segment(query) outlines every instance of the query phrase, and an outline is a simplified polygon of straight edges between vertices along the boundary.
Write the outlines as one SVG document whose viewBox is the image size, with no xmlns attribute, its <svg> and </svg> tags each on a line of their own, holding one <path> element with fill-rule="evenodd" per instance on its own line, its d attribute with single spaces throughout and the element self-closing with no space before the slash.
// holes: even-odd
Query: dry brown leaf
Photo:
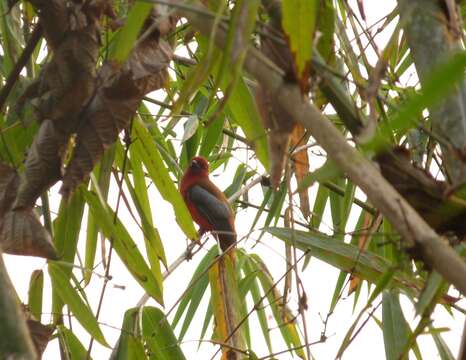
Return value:
<svg viewBox="0 0 466 360">
<path fill-rule="evenodd" d="M 373 233 L 372 228 L 371 230 L 372 214 L 366 213 L 364 217 L 362 229 L 364 229 L 360 235 L 358 241 L 358 248 L 362 251 L 366 250 L 366 246 L 370 237 Z M 357 289 L 361 282 L 361 279 L 351 273 L 349 286 L 348 291 L 348 296 L 352 294 Z"/>
<path fill-rule="evenodd" d="M 298 185 L 299 186 L 301 182 L 304 178 L 309 172 L 309 158 L 307 148 L 299 149 L 301 147 L 305 145 L 307 141 L 305 128 L 299 122 L 295 127 L 293 132 L 291 136 L 291 145 L 293 149 L 298 149 L 298 151 L 292 155 L 294 170 Z M 308 193 L 308 189 L 306 188 L 299 192 L 300 204 L 300 208 L 304 217 L 309 220 L 310 214 L 310 205 Z"/>
<path fill-rule="evenodd" d="M 48 188 L 61 178 L 61 165 L 67 143 L 77 125 L 77 116 L 88 102 L 94 92 L 96 80 L 96 66 L 100 43 L 99 19 L 103 13 L 108 13 L 109 1 L 103 0 L 80 3 L 61 0 L 30 0 L 31 4 L 36 7 L 48 46 L 53 50 L 52 59 L 44 68 L 37 81 L 28 89 L 20 100 L 20 105 L 28 99 L 35 108 L 41 126 L 29 151 L 14 208 L 32 208 L 39 196 Z"/>
<path fill-rule="evenodd" d="M 49 259 L 58 259 L 50 235 L 47 230 L 43 227 L 33 209 L 28 207 L 28 209 L 14 210 L 7 212 L 0 223 L 0 242 L 3 252 L 15 255 L 32 256 L 43 257 Z"/>
<path fill-rule="evenodd" d="M 39 358 L 41 358 L 44 351 L 47 345 L 50 340 L 55 329 L 55 326 L 51 325 L 44 325 L 38 321 L 30 319 L 31 320 L 27 320 L 27 324 L 30 334 L 30 335 Z"/>
<path fill-rule="evenodd" d="M 17 209 L 13 209 L 13 202 L 16 196 L 19 180 L 19 176 L 15 170 L 7 165 L 0 163 L 0 245 L 3 251 L 10 254 L 38 256 L 53 259 L 57 258 L 56 253 L 49 234 L 42 226 L 32 207 Z"/>
<path fill-rule="evenodd" d="M 268 143 L 270 163 L 270 172 L 272 187 L 276 189 L 280 183 L 291 139 L 291 135 L 296 124 L 295 119 L 291 118 L 288 114 L 274 99 L 273 95 L 265 88 L 259 85 L 256 92 L 256 101 L 264 128 L 267 130 Z M 272 62 L 283 70 L 288 78 L 294 79 L 293 58 L 289 49 L 284 40 L 283 33 L 278 25 L 266 27 L 265 33 L 261 38 L 261 43 L 260 48 L 263 54 L 267 56 Z M 282 40 L 282 43 L 278 43 L 272 40 L 272 38 L 278 38 Z"/>
<path fill-rule="evenodd" d="M 232 349 L 244 349 L 245 344 L 242 335 L 242 329 L 235 329 L 240 320 L 238 309 L 240 308 L 239 299 L 239 291 L 236 278 L 231 278 L 235 273 L 236 257 L 234 249 L 220 257 L 210 269 L 208 274 L 212 292 L 211 302 L 214 314 L 215 326 L 213 340 L 219 341 L 222 344 L 227 344 L 230 346 L 222 346 L 222 359 L 234 360 L 242 358 Z"/>
<path fill-rule="evenodd" d="M 45 120 L 40 127 L 29 150 L 25 165 L 25 170 L 21 177 L 18 193 L 14 205 L 14 209 L 27 208 L 32 208 L 40 195 L 53 184 L 61 178 L 61 162 L 67 140 L 67 136 L 57 131 L 55 124 L 50 120 Z"/>
<path fill-rule="evenodd" d="M 7 165 L 0 162 L 0 221 L 8 211 L 11 207 L 15 199 L 19 181 L 19 177 L 15 170 L 11 167 Z"/>
<path fill-rule="evenodd" d="M 44 351 L 47 345 L 50 340 L 55 329 L 55 325 L 44 325 L 35 318 L 29 310 L 27 306 L 23 304 L 22 307 L 23 312 L 26 318 L 26 323 L 33 343 L 37 354 L 38 358 L 41 358 Z"/>
<path fill-rule="evenodd" d="M 128 126 L 142 99 L 147 93 L 163 87 L 168 78 L 167 68 L 173 56 L 172 48 L 163 40 L 159 39 L 157 31 L 135 47 L 125 65 L 119 68 L 114 64 L 108 63 L 103 66 L 99 74 L 103 84 L 99 89 L 81 120 L 81 125 L 77 133 L 77 142 L 72 157 L 64 175 L 63 184 L 60 191 L 65 198 L 69 197 L 71 193 L 89 174 L 106 149 L 115 142 L 120 132 Z"/>
</svg>

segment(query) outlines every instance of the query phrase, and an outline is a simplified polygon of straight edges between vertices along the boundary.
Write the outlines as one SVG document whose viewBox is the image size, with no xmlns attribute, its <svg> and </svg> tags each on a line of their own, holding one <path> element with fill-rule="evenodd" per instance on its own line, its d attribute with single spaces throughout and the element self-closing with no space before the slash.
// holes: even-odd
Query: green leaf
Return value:
<svg viewBox="0 0 466 360">
<path fill-rule="evenodd" d="M 439 355 L 441 360 L 454 360 L 455 358 L 448 346 L 443 339 L 439 333 L 433 332 L 432 337 L 438 350 Z"/>
<path fill-rule="evenodd" d="M 313 256 L 341 270 L 348 272 L 365 280 L 375 283 L 380 279 L 380 277 L 390 269 L 391 263 L 382 257 L 368 251 L 362 251 L 357 247 L 353 245 L 344 243 L 340 240 L 336 240 L 323 234 L 314 231 L 306 232 L 294 230 L 294 240 L 297 247 L 303 250 L 310 250 Z M 423 286 L 420 282 L 410 278 L 399 271 L 394 277 L 394 284 L 399 287 L 410 293 L 415 289 Z M 289 244 L 292 244 L 292 234 L 293 230 L 286 228 L 269 228 L 265 230 L 275 236 Z"/>
<path fill-rule="evenodd" d="M 134 185 L 134 189 L 127 173 L 125 176 L 125 181 L 137 211 L 140 217 L 146 248 L 146 253 L 152 268 L 156 272 L 156 276 L 161 276 L 159 260 L 167 267 L 167 262 L 164 247 L 158 231 L 154 226 L 152 219 L 152 214 L 145 176 L 142 166 L 141 158 L 137 147 L 130 147 L 130 162 L 132 173 L 132 178 Z"/>
<path fill-rule="evenodd" d="M 186 291 L 178 307 L 172 322 L 173 329 L 177 325 L 183 314 L 188 306 L 185 318 L 179 335 L 179 339 L 182 340 L 199 306 L 203 296 L 207 288 L 209 282 L 207 273 L 208 269 L 213 263 L 215 258 L 218 254 L 218 246 L 213 246 L 202 259 L 194 272 Z"/>
<path fill-rule="evenodd" d="M 182 143 L 186 141 L 192 137 L 196 132 L 199 126 L 199 117 L 194 114 L 190 116 L 189 117 L 184 126 L 184 133 L 181 141 Z"/>
<path fill-rule="evenodd" d="M 256 269 L 257 275 L 267 299 L 275 320 L 279 327 L 282 337 L 289 349 L 295 349 L 294 352 L 301 358 L 306 359 L 302 346 L 302 344 L 296 324 L 291 320 L 295 318 L 287 306 L 283 306 L 282 301 L 282 296 L 277 290 L 276 285 L 265 264 L 257 254 L 251 254 L 250 257 L 253 261 L 253 267 Z"/>
<path fill-rule="evenodd" d="M 245 181 L 246 180 L 247 170 L 246 166 L 244 164 L 240 164 L 237 168 L 231 184 L 225 189 L 224 193 L 227 198 L 231 197 L 231 196 L 239 190 Z"/>
<path fill-rule="evenodd" d="M 69 277 L 60 265 L 50 261 L 48 265 L 48 271 L 51 278 L 53 288 L 74 315 L 79 322 L 88 333 L 100 343 L 104 346 L 109 347 L 99 326 L 96 318 L 90 309 L 82 299 L 79 293 L 71 285 L 69 281 Z"/>
<path fill-rule="evenodd" d="M 351 339 L 354 339 L 353 334 L 360 320 L 367 310 L 371 308 L 374 301 L 380 294 L 383 291 L 387 288 L 394 275 L 394 268 L 391 268 L 384 274 L 377 283 L 375 288 L 372 292 L 365 306 L 359 313 L 347 332 L 337 354 L 336 358 L 340 358 L 343 357 L 344 352 L 348 347 L 350 345 Z M 333 311 L 334 307 L 331 307 L 331 311 Z"/>
<path fill-rule="evenodd" d="M 226 107 L 233 120 L 240 126 L 247 139 L 253 143 L 255 147 L 255 153 L 262 164 L 267 170 L 269 167 L 268 150 L 267 145 L 266 134 L 261 122 L 255 102 L 252 97 L 251 93 L 244 80 L 240 77 L 232 91 Z"/>
<path fill-rule="evenodd" d="M 121 30 L 115 35 L 114 42 L 110 50 L 110 59 L 115 60 L 121 64 L 127 59 L 138 37 L 140 31 L 153 6 L 152 4 L 141 1 L 136 1 L 126 17 L 125 24 Z"/>
<path fill-rule="evenodd" d="M 253 278 L 249 291 L 253 300 L 254 304 L 260 304 L 261 294 L 259 286 L 259 281 L 257 277 L 257 272 L 252 265 L 248 255 L 244 252 L 238 251 L 238 257 L 242 256 L 246 257 L 243 267 L 245 275 L 245 277 L 249 277 Z M 272 346 L 268 322 L 264 307 L 262 306 L 258 306 L 255 312 L 257 316 L 262 332 L 263 336 L 268 348 L 269 352 L 272 353 Z"/>
<path fill-rule="evenodd" d="M 404 349 L 410 331 L 403 315 L 399 299 L 399 294 L 395 291 L 387 291 L 383 292 L 382 309 L 383 335 L 384 339 L 385 351 L 387 360 L 394 360 L 399 358 L 399 354 L 401 354 Z"/>
<path fill-rule="evenodd" d="M 163 284 L 157 281 L 154 275 L 136 246 L 129 233 L 118 218 L 114 218 L 114 214 L 103 201 L 94 194 L 90 192 L 85 192 L 85 198 L 93 215 L 99 219 L 99 224 L 105 237 L 111 241 L 116 252 L 131 274 L 135 279 L 145 290 L 152 297 L 161 304 L 163 304 L 163 296 L 162 294 Z"/>
<path fill-rule="evenodd" d="M 93 173 L 98 181 L 99 189 L 102 193 L 105 199 L 107 199 L 110 185 L 110 176 L 115 156 L 115 152 L 116 146 L 114 145 L 105 152 L 100 162 L 96 166 Z M 93 269 L 94 267 L 95 256 L 97 248 L 97 243 L 99 228 L 98 224 L 99 220 L 97 219 L 89 211 L 87 222 L 86 244 L 85 255 L 85 269 Z M 86 286 L 91 280 L 92 272 L 88 271 L 83 274 Z M 91 184 L 91 188 L 94 192 L 95 187 Z"/>
<path fill-rule="evenodd" d="M 292 54 L 294 54 L 295 62 L 300 78 L 307 66 L 312 54 L 312 47 L 316 22 L 316 17 L 319 1 L 315 0 L 283 0 L 282 5 L 282 23 L 283 29 L 287 36 Z"/>
<path fill-rule="evenodd" d="M 443 278 L 442 276 L 435 271 L 430 273 L 423 290 L 415 306 L 416 308 L 416 313 L 421 316 L 432 309 L 432 306 L 436 306 L 437 302 L 442 295 L 448 291 L 449 285 Z"/>
<path fill-rule="evenodd" d="M 180 347 L 177 339 L 173 332 L 172 328 L 168 322 L 165 315 L 161 310 L 154 307 L 144 307 L 142 311 L 142 331 L 143 337 L 148 347 L 150 355 L 150 359 L 165 360 L 184 360 L 185 357 Z"/>
<path fill-rule="evenodd" d="M 41 321 L 42 310 L 43 290 L 43 286 L 44 278 L 42 270 L 34 270 L 31 275 L 30 279 L 28 295 L 28 308 L 36 320 Z"/>
<path fill-rule="evenodd" d="M 382 123 L 379 127 L 380 130 L 371 142 L 364 146 L 365 149 L 369 149 L 376 152 L 386 145 L 393 131 L 399 135 L 404 134 L 407 130 L 416 126 L 419 115 L 424 109 L 432 107 L 443 99 L 454 89 L 458 82 L 464 80 L 464 70 L 466 66 L 466 53 L 462 52 L 454 55 L 449 59 L 432 70 L 430 76 L 425 82 L 421 92 L 409 97 L 401 107 L 394 114 L 389 122 Z"/>
<path fill-rule="evenodd" d="M 142 359 L 146 359 L 144 345 L 142 341 L 142 337 L 138 336 L 140 332 L 138 324 L 138 318 L 139 308 L 133 308 L 126 311 L 124 317 L 123 321 L 121 334 L 117 344 L 118 346 L 115 355 L 115 360 Z"/>
<path fill-rule="evenodd" d="M 323 183 L 329 181 L 334 181 L 341 177 L 342 173 L 339 168 L 332 160 L 328 159 L 321 167 L 305 176 L 300 183 L 297 190 L 293 193 L 297 193 L 301 191 L 306 189 L 311 186 L 316 182 Z"/>
<path fill-rule="evenodd" d="M 167 169 L 164 164 L 159 152 L 155 144 L 150 135 L 139 119 L 135 119 L 133 123 L 133 128 L 135 132 L 137 139 L 132 145 L 137 147 L 142 160 L 150 176 L 163 198 L 172 204 L 176 216 L 176 220 L 188 238 L 194 240 L 198 238 L 198 234 L 193 225 L 192 219 L 184 201 L 169 174 Z"/>
<path fill-rule="evenodd" d="M 74 193 L 69 201 L 63 200 L 61 201 L 58 215 L 54 222 L 54 243 L 61 261 L 70 264 L 70 265 L 74 263 L 81 226 L 84 208 L 84 200 L 81 188 L 79 188 Z M 60 317 L 63 305 L 61 298 L 57 292 L 57 288 L 54 288 L 52 294 L 52 310 L 54 321 L 57 321 Z M 66 274 L 68 280 L 71 275 L 73 267 L 69 266 L 61 270 Z"/>
<path fill-rule="evenodd" d="M 203 133 L 203 138 L 200 146 L 199 155 L 206 157 L 210 157 L 209 156 L 221 138 L 224 122 L 225 124 L 225 119 L 224 115 L 219 115 L 210 125 L 210 126 L 205 129 Z"/>
<path fill-rule="evenodd" d="M 87 357 L 87 350 L 73 332 L 68 329 L 62 325 L 58 325 L 57 327 L 59 339 L 61 347 L 67 356 L 65 359 L 76 360 L 87 359 L 91 360 L 92 359 Z"/>
</svg>

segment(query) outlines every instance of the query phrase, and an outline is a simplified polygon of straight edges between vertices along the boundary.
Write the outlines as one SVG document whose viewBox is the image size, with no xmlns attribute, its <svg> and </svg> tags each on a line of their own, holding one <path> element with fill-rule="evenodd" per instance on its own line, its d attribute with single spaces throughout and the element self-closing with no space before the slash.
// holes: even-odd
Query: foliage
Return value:
<svg viewBox="0 0 466 360">
<path fill-rule="evenodd" d="M 452 9 L 450 2 L 427 0 L 440 21 L 421 31 L 444 32 L 447 45 L 438 51 L 438 59 L 427 64 L 419 59 L 423 48 L 411 25 L 417 17 L 399 19 L 396 7 L 370 28 L 363 2 L 354 7 L 344 0 L 300 0 L 172 1 L 172 7 L 134 1 L 0 0 L 0 75 L 5 85 L 0 91 L 0 242 L 3 253 L 46 257 L 47 269 L 21 269 L 30 280 L 28 297 L 12 292 L 25 305 L 28 324 L 50 323 L 45 337 L 29 329 L 33 343 L 55 349 L 64 359 L 101 358 L 100 353 L 115 359 L 183 359 L 196 357 L 185 339 L 195 337 L 200 355 L 256 359 L 297 357 L 308 360 L 320 351 L 313 344 L 332 342 L 327 328 L 347 293 L 354 303 L 351 321 L 338 327 L 338 345 L 325 353 L 340 358 L 354 347 L 369 322 L 380 328 L 380 350 L 390 359 L 427 356 L 418 337 L 425 334 L 442 359 L 451 359 L 453 353 L 436 322 L 439 311 L 464 312 L 462 296 L 425 261 L 425 256 L 417 247 L 409 248 L 386 217 L 334 161 L 338 154 L 324 153 L 301 118 L 292 118 L 279 104 L 280 89 L 265 89 L 246 68 L 252 46 L 262 51 L 259 66 L 280 71 L 283 85 L 297 86 L 302 101 L 309 103 L 365 157 L 377 160 L 382 174 L 429 225 L 451 242 L 444 242 L 464 257 L 463 224 L 466 219 L 465 174 L 464 149 L 452 140 L 466 130 L 464 72 L 466 65 L 463 22 L 464 4 Z M 199 237 L 177 185 L 192 156 L 205 156 L 237 213 L 238 245 L 233 251 L 222 255 L 209 234 Z M 102 314 L 110 306 L 108 289 L 117 271 L 128 273 L 135 289 L 145 294 L 139 302 L 111 316 L 119 330 L 116 342 Z M 314 262 L 337 270 L 337 277 L 326 284 L 330 292 L 323 324 L 309 321 L 315 301 L 307 292 L 316 276 Z M 180 15 L 185 10 L 214 22 L 208 35 Z M 193 273 L 184 272 L 183 283 L 170 282 L 179 266 L 191 266 Z M 408 317 L 406 302 L 414 304 L 416 317 Z M 276 151 L 284 162 L 273 171 Z M 278 148 L 271 148 L 273 136 L 282 136 Z M 215 36 L 223 41 L 223 47 L 215 46 Z M 18 269 L 8 271 L 14 280 Z"/>
</svg>

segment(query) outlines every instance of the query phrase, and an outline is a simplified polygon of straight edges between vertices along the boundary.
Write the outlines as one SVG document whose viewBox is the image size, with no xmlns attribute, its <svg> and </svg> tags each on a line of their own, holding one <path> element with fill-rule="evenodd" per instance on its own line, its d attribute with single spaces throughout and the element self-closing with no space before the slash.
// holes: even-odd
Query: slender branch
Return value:
<svg viewBox="0 0 466 360">
<path fill-rule="evenodd" d="M 431 267 L 439 272 L 446 280 L 454 285 L 462 294 L 466 294 L 466 265 L 460 256 L 450 247 L 444 243 L 440 237 L 384 178 L 374 165 L 353 147 L 349 145 L 342 134 L 318 109 L 303 98 L 298 85 L 286 81 L 281 70 L 270 64 L 258 50 L 250 47 L 245 60 L 245 69 L 273 94 L 274 98 L 293 118 L 298 119 L 322 147 L 328 155 L 347 176 L 366 193 L 372 204 L 378 208 L 394 226 L 409 246 L 417 245 L 425 262 Z M 186 17 L 190 24 L 207 36 L 211 35 L 213 22 L 210 16 L 203 16 L 204 7 L 198 6 L 199 10 L 195 12 L 179 7 L 178 11 L 182 16 Z M 214 40 L 217 46 L 224 48 L 226 40 L 226 32 L 224 26 L 219 26 Z M 182 2 L 175 0 L 171 0 L 172 5 L 179 6 Z"/>
<path fill-rule="evenodd" d="M 234 202 L 247 192 L 253 187 L 263 181 L 264 175 L 261 175 L 251 181 L 229 197 L 228 200 L 230 204 L 234 203 Z"/>
<path fill-rule="evenodd" d="M 39 23 L 35 28 L 26 46 L 20 56 L 14 67 L 8 77 L 5 84 L 0 91 L 0 109 L 3 109 L 5 103 L 19 76 L 21 71 L 27 63 L 35 48 L 42 36 L 42 28 Z"/>
</svg>

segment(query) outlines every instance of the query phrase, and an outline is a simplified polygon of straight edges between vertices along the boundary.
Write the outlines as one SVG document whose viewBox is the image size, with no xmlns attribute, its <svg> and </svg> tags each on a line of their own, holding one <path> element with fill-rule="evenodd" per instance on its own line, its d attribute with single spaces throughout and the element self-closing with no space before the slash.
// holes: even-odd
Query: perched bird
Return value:
<svg viewBox="0 0 466 360">
<path fill-rule="evenodd" d="M 180 191 L 189 210 L 193 219 L 200 227 L 200 234 L 211 231 L 218 240 L 223 252 L 233 247 L 236 243 L 236 235 L 234 223 L 234 214 L 223 192 L 214 184 L 209 180 L 209 165 L 206 159 L 202 157 L 194 157 L 186 171 L 180 183 Z"/>
</svg>

